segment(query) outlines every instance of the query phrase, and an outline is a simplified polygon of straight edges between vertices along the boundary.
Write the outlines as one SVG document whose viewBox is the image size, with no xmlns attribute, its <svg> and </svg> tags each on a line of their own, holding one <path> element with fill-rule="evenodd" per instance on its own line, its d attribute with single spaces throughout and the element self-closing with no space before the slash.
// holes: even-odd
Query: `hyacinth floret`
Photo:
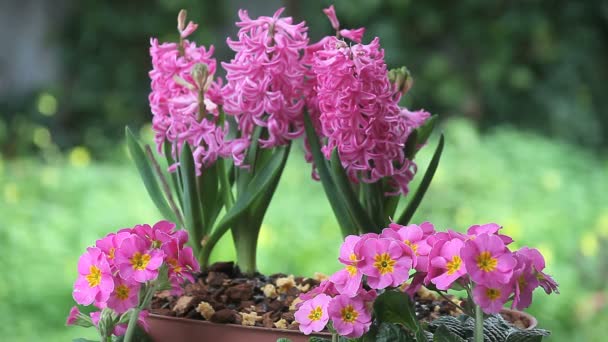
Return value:
<svg viewBox="0 0 608 342">
<path fill-rule="evenodd" d="M 280 8 L 272 17 L 262 16 L 251 20 L 246 10 L 239 10 L 240 21 L 235 24 L 240 28 L 237 40 L 227 39 L 227 44 L 236 54 L 230 63 L 221 63 L 227 73 L 226 78 L 227 82 L 221 91 L 226 113 L 235 117 L 242 137 L 250 137 L 257 126 L 267 128 L 267 136 L 262 136 L 259 141 L 263 149 L 284 145 L 302 135 L 304 131 L 302 112 L 304 105 L 303 93 L 305 68 L 301 61 L 303 50 L 308 45 L 307 28 L 303 22 L 294 25 L 291 17 L 279 17 L 284 9 Z"/>
<path fill-rule="evenodd" d="M 319 120 L 322 135 L 328 139 L 322 151 L 328 160 L 336 148 L 341 161 L 352 181 L 361 180 L 368 183 L 374 183 L 385 177 L 389 178 L 393 190 L 391 194 L 408 194 L 408 185 L 416 172 L 416 164 L 405 157 L 404 146 L 411 131 L 416 127 L 413 123 L 420 122 L 421 113 L 403 110 L 398 106 L 399 94 L 389 79 L 383 50 L 377 37 L 369 44 L 356 44 L 351 46 L 334 36 L 325 40 L 324 48 L 314 53 L 312 71 L 316 78 L 316 94 L 320 113 Z"/>
<path fill-rule="evenodd" d="M 165 142 L 172 145 L 172 155 L 175 160 L 185 143 L 188 143 L 192 148 L 198 174 L 205 167 L 211 165 L 220 157 L 232 157 L 238 166 L 243 159 L 242 141 L 227 139 L 229 125 L 220 121 L 218 106 L 222 104 L 220 93 L 221 80 L 214 80 L 217 62 L 213 56 L 214 49 L 212 45 L 208 49 L 186 39 L 198 26 L 191 22 L 184 28 L 178 27 L 180 32 L 180 43 L 159 43 L 156 38 L 152 38 L 150 52 L 153 68 L 149 74 L 151 81 L 151 90 L 149 101 L 153 117 L 153 129 L 155 133 L 155 141 L 160 153 Z"/>
</svg>

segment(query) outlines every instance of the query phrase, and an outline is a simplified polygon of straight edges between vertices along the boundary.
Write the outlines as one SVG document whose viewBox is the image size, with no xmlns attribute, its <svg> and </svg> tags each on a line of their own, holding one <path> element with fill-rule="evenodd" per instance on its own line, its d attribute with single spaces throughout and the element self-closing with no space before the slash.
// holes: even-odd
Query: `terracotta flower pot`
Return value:
<svg viewBox="0 0 608 342">
<path fill-rule="evenodd" d="M 288 338 L 295 342 L 307 342 L 310 336 L 318 336 L 328 338 L 332 335 L 324 333 L 307 336 L 298 331 L 244 326 L 232 324 L 218 324 L 205 321 L 179 318 L 150 314 L 148 321 L 150 327 L 149 334 L 153 341 L 158 342 L 202 341 L 223 342 L 234 342 L 238 341 L 255 342 L 274 342 L 279 338 Z"/>
<path fill-rule="evenodd" d="M 252 327 L 230 324 L 217 324 L 204 321 L 180 318 L 151 314 L 148 320 L 150 328 L 149 334 L 155 342 L 205 341 L 222 342 L 246 341 L 249 342 L 274 342 L 279 338 L 283 337 L 291 339 L 294 342 L 307 342 L 310 336 L 306 336 L 298 331 L 257 327 Z M 504 308 L 500 313 L 508 321 L 522 329 L 534 329 L 537 325 L 537 319 L 528 313 Z M 328 338 L 332 337 L 328 334 L 324 333 L 312 335 Z"/>
</svg>

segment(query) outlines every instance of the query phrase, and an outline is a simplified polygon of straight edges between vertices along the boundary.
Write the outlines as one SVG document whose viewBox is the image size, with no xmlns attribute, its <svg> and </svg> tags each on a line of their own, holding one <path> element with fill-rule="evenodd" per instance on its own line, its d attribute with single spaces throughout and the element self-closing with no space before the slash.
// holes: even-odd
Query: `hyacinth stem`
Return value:
<svg viewBox="0 0 608 342">
<path fill-rule="evenodd" d="M 477 342 L 484 342 L 483 329 L 483 312 L 480 306 L 479 305 L 475 305 L 475 320 L 474 341 Z"/>
<path fill-rule="evenodd" d="M 260 228 L 256 229 L 249 220 L 244 220 L 241 223 L 232 230 L 234 243 L 236 251 L 237 264 L 243 274 L 252 275 L 256 272 L 256 264 L 257 242 Z"/>
</svg>

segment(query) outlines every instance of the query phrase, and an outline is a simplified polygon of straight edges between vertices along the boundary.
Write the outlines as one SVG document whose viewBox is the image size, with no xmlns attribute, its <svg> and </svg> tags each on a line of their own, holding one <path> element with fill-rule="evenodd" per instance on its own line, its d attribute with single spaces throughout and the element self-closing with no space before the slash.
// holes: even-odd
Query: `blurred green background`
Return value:
<svg viewBox="0 0 608 342">
<path fill-rule="evenodd" d="M 448 143 L 434 182 L 413 222 L 431 220 L 440 228 L 450 227 L 464 231 L 470 224 L 497 221 L 520 245 L 539 247 L 546 257 L 549 271 L 560 282 L 561 295 L 546 296 L 538 291 L 530 312 L 538 317 L 541 327 L 553 330 L 552 341 L 604 341 L 608 323 L 608 137 L 608 101 L 604 85 L 608 75 L 608 3 L 604 1 L 495 1 L 471 0 L 457 1 L 344 0 L 334 2 L 343 27 L 367 27 L 365 42 L 379 35 L 391 67 L 406 65 L 415 77 L 415 85 L 403 103 L 438 114 Z M 329 1 L 190 1 L 184 0 L 82 1 L 6 0 L 0 2 L 0 189 L 0 336 L 7 341 L 67 341 L 79 336 L 93 337 L 93 332 L 64 326 L 64 319 L 73 302 L 70 295 L 78 256 L 100 236 L 123 227 L 160 219 L 124 149 L 123 130 L 127 124 L 149 140 L 151 115 L 147 104 L 150 36 L 175 40 L 175 15 L 182 7 L 201 25 L 195 37 L 200 44 L 216 44 L 218 58 L 224 60 L 231 56 L 225 44 L 225 36 L 235 37 L 236 9 L 247 8 L 253 16 L 269 15 L 282 5 L 298 20 L 307 20 L 313 41 L 331 30 L 321 10 Z M 261 231 L 259 262 L 262 273 L 286 272 L 304 275 L 334 272 L 339 266 L 332 256 L 340 242 L 339 230 L 319 184 L 312 181 L 301 148 L 295 148 Z M 226 260 L 234 255 L 227 240 L 213 258 Z M 424 150 L 417 162 L 424 171 L 431 151 Z"/>
</svg>

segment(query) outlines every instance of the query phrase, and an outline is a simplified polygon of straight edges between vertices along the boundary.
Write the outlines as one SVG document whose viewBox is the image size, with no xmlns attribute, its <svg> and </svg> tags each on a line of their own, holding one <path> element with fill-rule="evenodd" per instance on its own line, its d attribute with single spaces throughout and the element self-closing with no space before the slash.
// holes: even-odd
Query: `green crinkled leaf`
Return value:
<svg viewBox="0 0 608 342">
<path fill-rule="evenodd" d="M 484 319 L 483 325 L 483 329 L 485 341 L 490 342 L 504 342 L 507 336 L 512 328 L 500 315 L 493 315 Z M 475 321 L 472 317 L 465 316 L 463 325 L 467 331 L 467 336 L 473 336 Z"/>
<path fill-rule="evenodd" d="M 331 340 L 323 338 L 317 337 L 311 337 L 309 340 L 309 342 L 331 342 Z"/>
<path fill-rule="evenodd" d="M 408 333 L 397 325 L 389 323 L 384 323 L 380 325 L 373 341 L 378 342 L 415 342 L 416 340 Z"/>
<path fill-rule="evenodd" d="M 449 331 L 461 337 L 467 337 L 467 330 L 464 326 L 462 321 L 452 316 L 441 316 L 429 324 L 429 329 L 434 333 L 439 327 L 443 326 Z"/>
<path fill-rule="evenodd" d="M 377 297 L 374 303 L 374 312 L 378 320 L 382 323 L 391 323 L 403 325 L 414 333 L 418 342 L 424 342 L 427 340 L 423 330 L 416 317 L 414 306 L 410 298 L 406 293 L 399 291 L 387 291 Z"/>
<path fill-rule="evenodd" d="M 411 219 L 422 200 L 431 182 L 439 163 L 444 145 L 444 137 L 442 133 L 440 137 L 439 142 L 432 158 L 428 166 L 421 182 L 414 195 L 403 212 L 400 216 L 397 222 L 402 225 L 407 225 Z"/>
<path fill-rule="evenodd" d="M 91 340 L 83 338 L 76 338 L 71 341 L 73 342 L 97 342 L 99 341 L 93 340 Z"/>
<path fill-rule="evenodd" d="M 455 333 L 450 331 L 445 325 L 440 325 L 436 330 L 433 337 L 433 341 L 436 342 L 465 342 L 465 341 L 462 337 Z"/>
<path fill-rule="evenodd" d="M 176 219 L 174 214 L 166 200 L 156 177 L 143 149 L 129 128 L 127 127 L 125 131 L 127 147 L 148 193 L 153 202 L 165 219 L 176 223 Z"/>
<path fill-rule="evenodd" d="M 549 336 L 550 332 L 546 330 L 542 329 L 532 329 L 528 330 L 516 330 L 511 332 L 507 337 L 505 342 L 537 342 L 542 341 L 543 336 Z"/>
</svg>

